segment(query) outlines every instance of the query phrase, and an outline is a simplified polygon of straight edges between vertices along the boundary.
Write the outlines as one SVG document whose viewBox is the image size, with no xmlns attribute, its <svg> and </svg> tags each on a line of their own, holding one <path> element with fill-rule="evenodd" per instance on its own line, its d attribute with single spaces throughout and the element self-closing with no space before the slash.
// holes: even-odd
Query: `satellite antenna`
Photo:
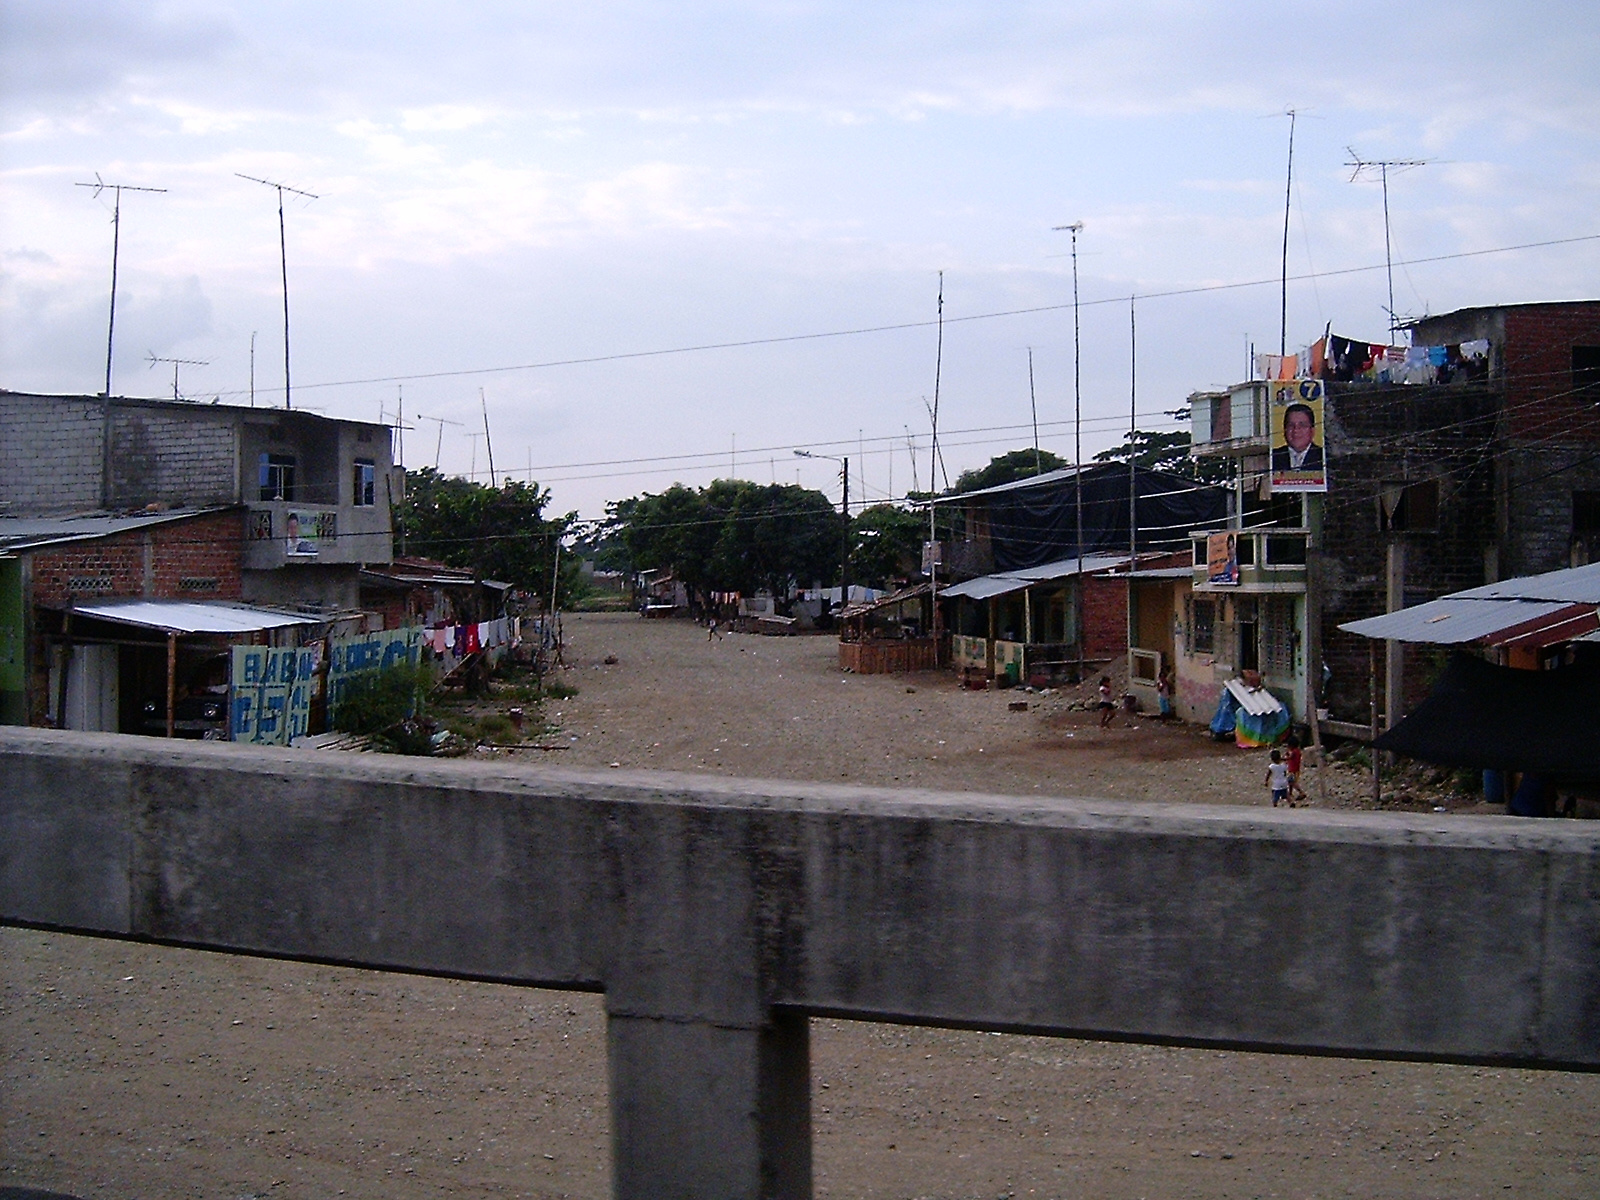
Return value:
<svg viewBox="0 0 1600 1200">
<path fill-rule="evenodd" d="M 120 200 L 123 192 L 165 193 L 168 189 L 105 183 L 97 171 L 94 183 L 75 182 L 75 186 L 92 188 L 94 197 L 98 198 L 103 191 L 110 190 L 114 193 L 113 226 L 113 256 L 108 326 L 108 341 L 104 395 L 109 399 L 111 391 L 115 309 L 120 233 Z"/>
<path fill-rule="evenodd" d="M 285 374 L 285 409 L 291 408 L 289 333 L 289 311 L 286 258 L 286 243 L 283 198 L 285 192 L 316 200 L 319 196 L 289 186 L 280 182 L 270 181 L 235 172 L 235 176 L 276 189 L 278 194 L 278 212 L 280 228 L 280 250 L 282 277 L 284 320 Z"/>
</svg>

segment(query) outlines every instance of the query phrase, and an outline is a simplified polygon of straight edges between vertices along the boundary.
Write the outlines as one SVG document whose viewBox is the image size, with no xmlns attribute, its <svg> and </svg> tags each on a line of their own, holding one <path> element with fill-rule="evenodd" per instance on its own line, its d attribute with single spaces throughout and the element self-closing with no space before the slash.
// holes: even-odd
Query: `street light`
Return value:
<svg viewBox="0 0 1600 1200">
<path fill-rule="evenodd" d="M 796 448 L 792 451 L 796 457 L 812 459 L 827 459 L 841 464 L 843 486 L 841 507 L 844 518 L 841 553 L 841 608 L 848 603 L 849 573 L 849 562 L 851 543 L 849 517 L 849 460 L 847 456 L 834 456 Z"/>
</svg>

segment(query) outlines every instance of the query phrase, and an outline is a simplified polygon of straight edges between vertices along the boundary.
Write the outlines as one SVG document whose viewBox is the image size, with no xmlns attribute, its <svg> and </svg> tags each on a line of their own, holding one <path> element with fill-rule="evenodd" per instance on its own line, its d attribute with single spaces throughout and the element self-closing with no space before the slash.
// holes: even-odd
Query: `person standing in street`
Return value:
<svg viewBox="0 0 1600 1200">
<path fill-rule="evenodd" d="M 1275 749 L 1270 752 L 1270 760 L 1264 782 L 1270 791 L 1272 807 L 1279 807 L 1281 802 L 1287 804 L 1289 795 L 1289 774 L 1287 765 L 1283 762 L 1281 753 Z"/>
</svg>

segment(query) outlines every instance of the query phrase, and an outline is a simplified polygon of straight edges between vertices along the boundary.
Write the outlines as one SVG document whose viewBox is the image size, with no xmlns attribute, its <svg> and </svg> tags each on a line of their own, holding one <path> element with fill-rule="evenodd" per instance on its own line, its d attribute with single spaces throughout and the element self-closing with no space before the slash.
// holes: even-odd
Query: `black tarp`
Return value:
<svg viewBox="0 0 1600 1200">
<path fill-rule="evenodd" d="M 1415 711 L 1378 739 L 1376 747 L 1415 759 L 1447 766 L 1531 772 L 1566 781 L 1600 781 L 1600 666 L 1573 666 L 1551 671 L 1519 670 L 1495 665 L 1460 652 L 1452 656 L 1429 696 Z"/>
<path fill-rule="evenodd" d="M 1076 481 L 1068 472 L 1055 472 L 1051 481 L 973 496 L 971 503 L 987 506 L 996 572 L 1024 569 L 1086 554 L 1127 552 L 1129 545 L 1129 467 L 1125 464 L 1107 464 L 1083 469 L 1083 546 L 1078 547 Z M 1226 489 L 1198 483 L 1163 471 L 1141 468 L 1136 471 L 1138 551 L 1187 549 L 1190 530 L 1221 527 L 1227 519 Z"/>
</svg>

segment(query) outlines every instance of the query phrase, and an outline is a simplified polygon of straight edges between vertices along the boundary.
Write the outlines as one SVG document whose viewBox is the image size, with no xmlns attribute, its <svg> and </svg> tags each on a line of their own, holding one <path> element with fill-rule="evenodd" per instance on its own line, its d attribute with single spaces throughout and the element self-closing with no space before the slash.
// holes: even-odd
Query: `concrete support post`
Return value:
<svg viewBox="0 0 1600 1200">
<path fill-rule="evenodd" d="M 811 1148 L 808 1019 L 802 1014 L 774 1012 L 766 1024 L 752 1029 L 719 1027 L 710 1023 L 611 1014 L 608 1019 L 608 1047 L 614 1137 L 614 1194 L 617 1200 L 808 1200 L 811 1195 Z"/>
</svg>

